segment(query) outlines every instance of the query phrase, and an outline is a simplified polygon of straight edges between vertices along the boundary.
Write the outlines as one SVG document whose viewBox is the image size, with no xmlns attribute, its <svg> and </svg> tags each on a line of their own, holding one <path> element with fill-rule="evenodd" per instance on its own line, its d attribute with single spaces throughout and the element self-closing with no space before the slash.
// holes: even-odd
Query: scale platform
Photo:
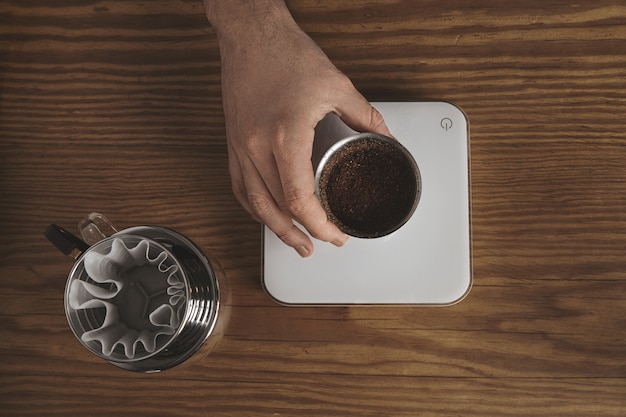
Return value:
<svg viewBox="0 0 626 417">
<path fill-rule="evenodd" d="M 269 296 L 279 303 L 287 305 L 450 305 L 459 302 L 468 294 L 472 284 L 469 146 L 469 127 L 465 114 L 457 107 L 447 102 L 378 102 L 372 104 L 381 112 L 392 134 L 411 152 L 420 170 L 422 186 L 419 203 L 411 219 L 394 233 L 380 238 L 366 239 L 351 237 L 342 248 L 313 239 L 316 251 L 309 258 L 302 258 L 291 248 L 285 245 L 265 226 L 263 236 L 263 285 Z"/>
</svg>

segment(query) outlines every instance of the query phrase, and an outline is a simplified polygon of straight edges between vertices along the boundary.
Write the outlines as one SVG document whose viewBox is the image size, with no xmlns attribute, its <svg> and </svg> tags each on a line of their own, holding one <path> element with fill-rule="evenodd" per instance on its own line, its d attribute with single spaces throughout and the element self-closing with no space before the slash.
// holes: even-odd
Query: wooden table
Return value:
<svg viewBox="0 0 626 417">
<path fill-rule="evenodd" d="M 422 416 L 617 416 L 626 414 L 626 28 L 626 6 L 622 0 L 585 2 L 543 1 L 290 1 L 289 6 L 298 22 L 371 100 L 439 99 L 453 101 L 467 112 L 471 125 L 474 286 L 468 298 L 452 308 L 362 307 L 292 308 L 276 305 L 261 290 L 261 227 L 247 216 L 230 192 L 216 40 L 199 0 L 136 1 L 0 0 L 0 356 L 0 416 Z M 234 291 L 232 317 L 224 339 L 206 359 L 157 374 L 138 374 L 119 369 L 91 355 L 76 341 L 65 320 L 63 289 L 71 263 L 45 241 L 42 232 L 51 221 L 73 230 L 79 219 L 94 209 L 105 214 L 120 227 L 154 223 L 181 231 L 221 261 Z"/>
</svg>

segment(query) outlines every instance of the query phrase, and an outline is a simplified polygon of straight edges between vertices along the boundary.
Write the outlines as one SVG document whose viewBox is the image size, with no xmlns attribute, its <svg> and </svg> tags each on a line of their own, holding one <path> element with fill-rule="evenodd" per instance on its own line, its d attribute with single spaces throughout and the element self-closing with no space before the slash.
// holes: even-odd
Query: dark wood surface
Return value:
<svg viewBox="0 0 626 417">
<path fill-rule="evenodd" d="M 626 413 L 626 4 L 619 0 L 584 2 L 556 1 L 289 1 L 296 19 L 370 100 L 439 99 L 453 101 L 467 112 L 471 126 L 474 287 L 466 300 L 448 308 L 391 307 L 287 308 L 270 301 L 261 288 L 261 227 L 246 216 L 230 192 L 216 40 L 199 0 L 136 1 L 0 0 L 0 416 L 418 416 L 620 416 Z M 221 261 L 234 291 L 232 317 L 224 339 L 206 359 L 151 375 L 124 372 L 88 353 L 73 337 L 64 317 L 63 290 L 71 263 L 44 240 L 42 232 L 51 221 L 73 230 L 79 219 L 94 210 L 104 213 L 120 227 L 151 223 L 171 227 L 185 234 Z"/>
</svg>

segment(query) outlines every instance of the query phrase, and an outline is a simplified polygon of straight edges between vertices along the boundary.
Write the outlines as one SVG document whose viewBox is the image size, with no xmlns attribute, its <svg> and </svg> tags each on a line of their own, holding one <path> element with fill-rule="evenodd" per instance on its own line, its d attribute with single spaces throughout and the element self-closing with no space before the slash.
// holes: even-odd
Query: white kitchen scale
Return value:
<svg viewBox="0 0 626 417">
<path fill-rule="evenodd" d="M 372 104 L 381 112 L 392 134 L 410 151 L 417 163 L 421 177 L 421 195 L 418 206 L 409 221 L 394 233 L 380 238 L 366 239 L 351 237 L 342 248 L 313 239 L 316 251 L 309 258 L 302 258 L 292 249 L 279 240 L 273 232 L 265 227 L 263 237 L 263 285 L 267 293 L 279 303 L 287 305 L 389 305 L 396 304 L 419 305 L 449 305 L 459 302 L 468 294 L 472 283 L 469 160 L 469 126 L 465 115 L 458 107 L 446 102 L 378 102 Z"/>
</svg>

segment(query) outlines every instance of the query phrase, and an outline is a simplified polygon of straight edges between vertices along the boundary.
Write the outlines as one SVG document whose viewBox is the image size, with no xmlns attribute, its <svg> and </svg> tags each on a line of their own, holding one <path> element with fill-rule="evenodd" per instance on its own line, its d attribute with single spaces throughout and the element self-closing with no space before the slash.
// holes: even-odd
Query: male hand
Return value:
<svg viewBox="0 0 626 417">
<path fill-rule="evenodd" d="M 383 118 L 354 87 L 350 80 L 333 65 L 319 47 L 299 28 L 284 6 L 266 9 L 230 21 L 227 29 L 218 31 L 222 64 L 222 89 L 229 157 L 229 170 L 231 175 L 233 191 L 238 200 L 254 219 L 266 225 L 286 244 L 294 248 L 303 258 L 313 253 L 313 241 L 294 224 L 294 219 L 315 238 L 341 247 L 349 237 L 329 221 L 315 194 L 314 174 L 311 159 L 315 125 L 329 112 L 334 112 L 354 130 L 390 135 Z"/>
</svg>

